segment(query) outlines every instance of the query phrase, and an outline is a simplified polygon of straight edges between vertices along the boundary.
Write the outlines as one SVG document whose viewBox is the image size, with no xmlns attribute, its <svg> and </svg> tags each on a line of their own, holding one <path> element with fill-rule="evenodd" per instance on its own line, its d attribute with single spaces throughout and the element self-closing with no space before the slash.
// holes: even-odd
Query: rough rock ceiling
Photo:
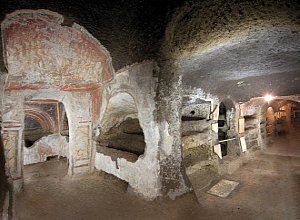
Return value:
<svg viewBox="0 0 300 220">
<path fill-rule="evenodd" d="M 246 100 L 255 96 L 262 96 L 266 93 L 270 92 L 277 95 L 281 95 L 300 94 L 300 32 L 292 31 L 288 29 L 273 30 L 256 32 L 246 36 L 239 37 L 225 44 L 218 45 L 205 52 L 196 53 L 181 60 L 183 71 L 183 83 L 185 86 L 198 87 L 210 92 L 217 94 L 226 94 L 231 96 L 240 101 Z"/>
<path fill-rule="evenodd" d="M 183 75 L 183 86 L 201 88 L 206 92 L 215 94 L 222 98 L 230 96 L 237 101 L 244 101 L 255 96 L 262 96 L 269 91 L 277 95 L 300 94 L 300 66 L 299 62 L 300 54 L 300 1 L 274 1 L 270 0 L 252 1 L 238 0 L 232 1 L 210 0 L 212 1 L 193 1 L 193 4 L 186 4 L 175 11 L 166 29 L 164 54 L 171 52 L 170 57 L 178 61 Z"/>
</svg>

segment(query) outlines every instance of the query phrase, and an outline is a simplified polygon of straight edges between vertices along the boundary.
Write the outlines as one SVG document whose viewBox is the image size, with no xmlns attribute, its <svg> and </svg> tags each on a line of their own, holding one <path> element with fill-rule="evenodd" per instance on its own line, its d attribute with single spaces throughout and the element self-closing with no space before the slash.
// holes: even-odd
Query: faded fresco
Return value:
<svg viewBox="0 0 300 220">
<path fill-rule="evenodd" d="M 90 157 L 90 152 L 91 148 L 90 141 L 90 125 L 88 124 L 84 125 L 82 125 L 77 128 L 77 134 L 75 144 L 76 142 L 76 148 L 75 146 L 76 151 L 75 156 L 76 160 L 80 160 L 89 159 Z"/>
</svg>

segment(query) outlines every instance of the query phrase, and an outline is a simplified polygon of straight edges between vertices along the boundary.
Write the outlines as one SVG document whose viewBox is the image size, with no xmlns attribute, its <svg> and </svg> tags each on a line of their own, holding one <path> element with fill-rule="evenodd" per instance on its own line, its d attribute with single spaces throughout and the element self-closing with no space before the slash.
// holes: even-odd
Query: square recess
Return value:
<svg viewBox="0 0 300 220">
<path fill-rule="evenodd" d="M 225 198 L 237 187 L 239 183 L 234 181 L 230 181 L 228 180 L 222 179 L 208 191 L 206 191 L 210 194 L 215 195 L 220 197 Z"/>
</svg>

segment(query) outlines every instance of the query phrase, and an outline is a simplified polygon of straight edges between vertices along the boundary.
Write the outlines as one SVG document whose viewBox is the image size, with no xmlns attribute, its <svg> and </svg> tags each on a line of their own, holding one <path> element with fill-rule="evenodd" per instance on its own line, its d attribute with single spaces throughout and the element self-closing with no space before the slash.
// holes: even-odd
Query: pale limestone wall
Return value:
<svg viewBox="0 0 300 220">
<path fill-rule="evenodd" d="M 158 157 L 158 147 L 159 135 L 158 126 L 155 120 L 155 115 L 156 105 L 155 107 L 156 78 L 153 78 L 153 74 L 154 64 L 150 62 L 146 62 L 141 64 L 132 66 L 120 71 L 112 82 L 107 87 L 103 94 L 102 110 L 100 125 L 105 127 L 105 124 L 101 124 L 103 122 L 108 123 L 105 119 L 107 114 L 111 116 L 111 112 L 106 112 L 106 108 L 109 104 L 110 98 L 119 93 L 128 93 L 133 97 L 137 110 L 137 116 L 144 133 L 144 135 L 146 146 L 145 153 L 139 157 L 137 161 L 134 163 L 128 161 L 123 158 L 118 158 L 115 162 L 109 155 L 105 155 L 101 153 L 96 153 L 95 162 L 96 169 L 101 170 L 114 175 L 128 182 L 131 187 L 138 193 L 149 199 L 153 199 L 160 195 L 160 189 L 158 175 L 159 170 Z"/>
<path fill-rule="evenodd" d="M 270 103 L 266 102 L 263 97 L 257 97 L 259 98 L 254 98 L 249 101 L 242 104 L 241 107 L 242 116 L 245 118 L 245 131 L 244 135 L 246 140 L 247 146 L 248 149 L 253 148 L 264 148 L 267 143 L 267 137 L 272 135 L 274 130 L 274 108 L 270 107 Z M 281 97 L 284 99 L 287 97 Z"/>
</svg>

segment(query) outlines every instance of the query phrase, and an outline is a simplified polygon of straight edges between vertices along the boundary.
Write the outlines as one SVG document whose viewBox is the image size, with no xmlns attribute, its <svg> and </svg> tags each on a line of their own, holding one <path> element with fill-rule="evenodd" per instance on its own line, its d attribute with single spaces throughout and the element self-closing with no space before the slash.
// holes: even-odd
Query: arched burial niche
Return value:
<svg viewBox="0 0 300 220">
<path fill-rule="evenodd" d="M 145 148 L 144 134 L 139 122 L 138 115 L 137 116 L 138 111 L 134 100 L 130 94 L 126 93 L 118 93 L 110 99 L 106 109 L 103 119 L 102 117 L 100 134 L 98 140 L 97 152 L 102 153 L 105 155 L 110 156 L 113 160 L 117 160 L 117 158 L 123 158 L 131 162 L 135 162 L 140 155 L 144 154 Z"/>
<path fill-rule="evenodd" d="M 40 162 L 44 162 L 49 159 L 56 156 L 61 157 L 68 157 L 68 137 L 69 135 L 66 129 L 66 126 L 62 127 L 63 121 L 67 119 L 62 116 L 65 114 L 65 110 L 64 106 L 61 102 L 54 100 L 49 100 L 35 100 L 25 101 L 24 108 L 25 112 L 24 127 L 24 140 L 25 144 L 24 151 L 24 165 L 26 165 Z"/>
<path fill-rule="evenodd" d="M 229 155 L 233 156 L 236 155 L 237 151 L 238 148 L 236 147 L 238 144 L 236 139 L 235 122 L 235 108 L 234 104 L 231 100 L 227 99 L 225 99 L 220 103 L 219 108 L 218 129 L 218 140 L 221 146 L 222 157 L 223 156 Z"/>
</svg>

